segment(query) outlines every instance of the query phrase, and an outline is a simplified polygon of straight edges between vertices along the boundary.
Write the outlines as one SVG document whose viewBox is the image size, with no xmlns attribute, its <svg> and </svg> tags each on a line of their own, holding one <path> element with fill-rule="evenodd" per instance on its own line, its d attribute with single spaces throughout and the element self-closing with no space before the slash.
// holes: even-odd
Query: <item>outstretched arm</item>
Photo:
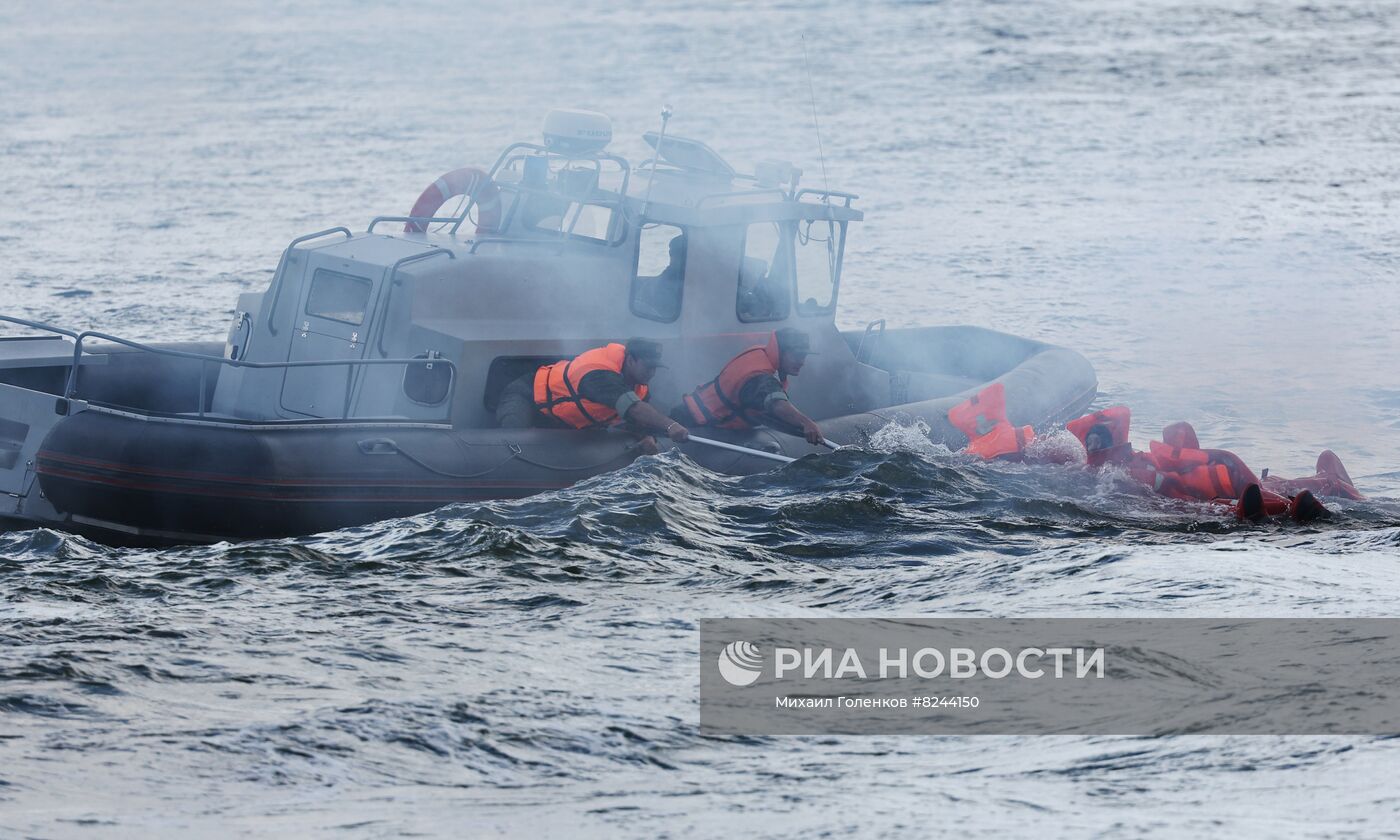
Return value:
<svg viewBox="0 0 1400 840">
<path fill-rule="evenodd" d="M 801 412 L 787 399 L 773 401 L 769 411 L 774 417 L 790 426 L 799 427 L 808 443 L 815 445 L 820 445 L 824 439 L 822 431 L 817 424 Z"/>
<path fill-rule="evenodd" d="M 663 431 L 674 440 L 679 442 L 688 438 L 688 430 L 681 424 L 664 415 L 655 408 L 642 400 L 635 391 L 628 387 L 621 373 L 605 370 L 595 370 L 585 375 L 578 384 L 579 395 L 587 400 L 613 407 L 614 411 L 628 423 L 641 429 Z"/>
<path fill-rule="evenodd" d="M 673 441 L 680 442 L 687 440 L 689 436 L 688 429 L 682 424 L 663 414 L 649 403 L 638 400 L 627 410 L 624 416 L 628 423 L 645 428 L 663 432 L 669 436 Z"/>
<path fill-rule="evenodd" d="M 818 425 L 792 405 L 780 380 L 776 375 L 758 375 L 748 379 L 740 389 L 739 400 L 748 411 L 767 416 L 781 430 L 799 429 L 808 442 L 819 446 L 824 438 Z"/>
</svg>

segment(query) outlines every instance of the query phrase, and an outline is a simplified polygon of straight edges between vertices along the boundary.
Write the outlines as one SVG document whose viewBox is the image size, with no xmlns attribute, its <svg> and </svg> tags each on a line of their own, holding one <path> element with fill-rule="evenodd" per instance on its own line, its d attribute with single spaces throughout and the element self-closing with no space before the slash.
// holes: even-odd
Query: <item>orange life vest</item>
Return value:
<svg viewBox="0 0 1400 840">
<path fill-rule="evenodd" d="M 1182 471 L 1209 464 L 1211 459 L 1206 450 L 1172 445 L 1159 441 L 1150 441 L 1150 450 L 1153 460 L 1161 470 Z"/>
<path fill-rule="evenodd" d="M 1223 450 L 1190 448 L 1154 441 L 1150 445 L 1152 461 L 1162 470 L 1172 472 L 1198 498 L 1206 499 L 1221 498 L 1235 499 L 1250 484 L 1260 483 L 1258 479 L 1243 461 L 1233 453 Z M 1190 440 L 1177 435 L 1172 435 L 1178 439 Z"/>
<path fill-rule="evenodd" d="M 1110 432 L 1110 446 L 1088 453 L 1088 461 L 1091 466 L 1098 466 L 1109 461 L 1119 462 L 1131 454 L 1131 446 L 1128 440 L 1131 422 L 1131 413 L 1129 407 L 1120 405 L 1107 408 L 1079 418 L 1066 424 L 1066 429 L 1087 447 L 1086 439 L 1089 431 L 1095 426 L 1104 425 Z"/>
<path fill-rule="evenodd" d="M 600 370 L 606 370 L 621 374 L 625 358 L 625 345 L 613 343 L 583 353 L 571 360 L 540 367 L 536 373 L 534 383 L 534 398 L 536 407 L 541 413 L 579 429 L 593 428 L 616 424 L 622 422 L 614 408 L 580 397 L 578 388 L 583 378 L 589 373 Z M 633 391 L 644 400 L 649 389 L 644 385 L 636 385 Z"/>
<path fill-rule="evenodd" d="M 1239 495 L 1231 479 L 1229 468 L 1222 464 L 1208 464 L 1182 471 L 1170 471 L 1170 475 L 1195 498 L 1208 501 L 1215 499 L 1235 499 Z"/>
<path fill-rule="evenodd" d="M 746 408 L 740 403 L 740 393 L 744 385 L 753 377 L 778 375 L 780 354 L 776 333 L 772 333 L 766 346 L 760 345 L 746 349 L 727 363 L 715 379 L 702 385 L 682 398 L 695 424 L 730 429 L 746 429 L 764 423 L 764 417 Z M 779 376 L 780 386 L 786 391 L 788 384 L 787 376 Z"/>
<path fill-rule="evenodd" d="M 948 418 L 951 424 L 968 437 L 967 451 L 989 460 L 1000 456 L 1020 453 L 1035 438 L 1032 426 L 1016 427 L 1010 423 L 1006 412 L 1004 383 L 996 382 L 948 411 Z"/>
<path fill-rule="evenodd" d="M 978 438 L 991 432 L 998 423 L 1007 422 L 1004 383 L 996 382 L 948 411 L 948 418 L 951 424 L 971 440 Z"/>
<path fill-rule="evenodd" d="M 1030 426 L 1016 427 L 1006 421 L 994 425 L 992 431 L 969 442 L 967 451 L 988 460 L 1001 456 L 1023 452 L 1025 448 L 1034 438 L 1034 429 Z"/>
</svg>

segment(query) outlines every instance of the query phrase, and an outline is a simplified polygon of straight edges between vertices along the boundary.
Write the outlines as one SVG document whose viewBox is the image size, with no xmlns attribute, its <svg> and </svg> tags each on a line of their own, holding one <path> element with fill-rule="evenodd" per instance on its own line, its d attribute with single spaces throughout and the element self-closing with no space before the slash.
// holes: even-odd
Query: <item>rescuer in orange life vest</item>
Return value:
<svg viewBox="0 0 1400 840">
<path fill-rule="evenodd" d="M 809 443 L 820 446 L 824 439 L 820 427 L 795 407 L 786 393 L 789 377 L 798 375 L 810 351 L 810 338 L 805 332 L 790 327 L 772 333 L 767 344 L 747 348 L 727 363 L 716 378 L 698 387 L 673 408 L 670 416 L 677 421 L 697 426 L 731 429 L 747 429 L 766 424 L 785 430 L 799 430 Z"/>
<path fill-rule="evenodd" d="M 1152 441 L 1148 452 L 1134 451 L 1128 439 L 1131 415 L 1127 406 L 1114 406 L 1071 421 L 1065 428 L 1084 445 L 1089 467 L 1117 466 L 1161 495 L 1177 499 L 1231 503 L 1238 518 L 1257 521 L 1265 517 L 1286 514 L 1303 522 L 1328 514 L 1314 494 L 1362 499 L 1337 456 L 1328 449 L 1319 456 L 1314 476 L 1284 480 L 1265 474 L 1262 480 L 1235 454 L 1225 450 L 1201 449 L 1193 426 L 1183 421 L 1165 427 L 1162 441 Z M 986 458 L 1023 457 L 1034 436 L 1030 427 L 1014 427 L 1007 418 L 1003 385 L 996 383 L 948 412 L 950 422 L 969 437 L 968 451 Z"/>
<path fill-rule="evenodd" d="M 667 417 L 647 402 L 649 382 L 661 364 L 662 351 L 658 342 L 634 337 L 625 344 L 613 343 L 587 351 L 572 359 L 544 366 L 508 384 L 502 392 L 496 413 L 499 425 L 504 428 L 527 428 L 531 426 L 560 426 L 581 429 L 603 428 L 625 423 L 635 429 L 661 431 L 677 442 L 685 441 L 689 434 L 684 424 Z M 641 440 L 643 450 L 655 455 L 656 447 L 653 437 L 647 436 Z"/>
</svg>

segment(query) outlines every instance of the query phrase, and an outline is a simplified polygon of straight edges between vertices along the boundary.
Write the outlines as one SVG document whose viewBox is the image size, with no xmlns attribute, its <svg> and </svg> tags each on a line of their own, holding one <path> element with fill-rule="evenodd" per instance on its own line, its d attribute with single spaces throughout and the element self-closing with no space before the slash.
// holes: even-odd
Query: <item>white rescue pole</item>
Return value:
<svg viewBox="0 0 1400 840">
<path fill-rule="evenodd" d="M 795 458 L 741 446 L 698 436 L 692 434 L 688 437 L 688 441 L 716 448 L 737 452 L 782 463 L 790 463 L 796 460 Z"/>
</svg>

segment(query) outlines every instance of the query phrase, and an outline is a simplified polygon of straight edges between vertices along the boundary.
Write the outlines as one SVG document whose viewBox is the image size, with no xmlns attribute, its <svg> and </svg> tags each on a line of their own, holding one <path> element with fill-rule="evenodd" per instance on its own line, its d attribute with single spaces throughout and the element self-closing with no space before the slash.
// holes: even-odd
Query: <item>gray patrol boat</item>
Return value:
<svg viewBox="0 0 1400 840">
<path fill-rule="evenodd" d="M 643 135 L 655 155 L 636 166 L 607 150 L 613 133 L 607 116 L 583 111 L 553 111 L 546 118 L 544 143 L 511 143 L 488 170 L 458 169 L 430 184 L 408 215 L 375 218 L 361 234 L 341 226 L 298 237 L 286 249 L 266 292 L 242 294 L 223 342 L 147 343 L 0 315 L 24 334 L 0 338 L 0 526 L 61 528 L 116 543 L 210 542 L 303 534 L 416 513 L 454 502 L 527 496 L 621 467 L 639 455 L 633 436 L 601 430 L 497 428 L 494 409 L 503 387 L 528 371 L 610 342 L 641 336 L 662 343 L 667 365 L 651 383 L 652 400 L 663 412 L 743 350 L 785 326 L 807 331 L 815 351 L 789 393 L 834 443 L 853 444 L 892 421 L 922 421 L 931 440 L 960 448 L 968 439 L 948 422 L 947 410 L 994 382 L 1002 382 L 1012 423 L 1044 426 L 1082 412 L 1097 394 L 1093 368 L 1072 350 L 971 326 L 838 330 L 835 319 L 848 228 L 863 218 L 850 193 L 799 186 L 801 171 L 786 162 L 764 162 L 742 175 L 704 143 L 661 131 Z M 750 449 L 796 457 L 819 451 L 795 435 L 760 429 L 706 434 Z M 775 467 L 761 456 L 685 443 L 685 454 L 716 472 L 750 473 Z"/>
</svg>

